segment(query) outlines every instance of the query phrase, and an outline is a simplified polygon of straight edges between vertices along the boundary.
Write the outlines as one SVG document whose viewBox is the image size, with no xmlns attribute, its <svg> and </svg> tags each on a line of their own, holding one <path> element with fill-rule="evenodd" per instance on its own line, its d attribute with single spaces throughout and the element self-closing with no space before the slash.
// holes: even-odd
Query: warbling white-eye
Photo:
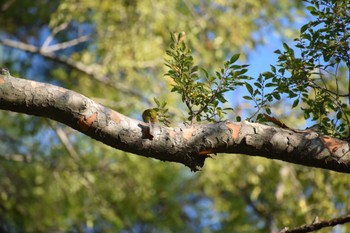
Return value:
<svg viewBox="0 0 350 233">
<path fill-rule="evenodd" d="M 156 108 L 150 108 L 152 109 L 147 109 L 143 112 L 142 117 L 144 122 L 147 123 L 157 123 L 158 121 L 158 109 Z"/>
</svg>

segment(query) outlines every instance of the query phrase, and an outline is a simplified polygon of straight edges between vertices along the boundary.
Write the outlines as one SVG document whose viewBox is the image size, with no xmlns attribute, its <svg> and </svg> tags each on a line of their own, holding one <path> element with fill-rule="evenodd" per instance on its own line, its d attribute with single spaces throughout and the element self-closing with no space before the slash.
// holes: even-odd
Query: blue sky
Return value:
<svg viewBox="0 0 350 233">
<path fill-rule="evenodd" d="M 270 65 L 276 66 L 278 58 L 278 55 L 273 52 L 278 49 L 284 52 L 283 45 L 284 41 L 287 45 L 294 49 L 297 56 L 299 50 L 294 46 L 295 42 L 294 43 L 293 39 L 299 36 L 298 31 L 304 24 L 310 20 L 311 15 L 307 15 L 306 17 L 300 17 L 296 19 L 296 23 L 286 28 L 286 30 L 297 30 L 297 33 L 294 32 L 292 38 L 287 39 L 287 38 L 276 34 L 270 31 L 265 33 L 266 35 L 265 39 L 266 43 L 262 45 L 258 45 L 254 50 L 249 52 L 248 59 L 244 64 L 249 64 L 247 75 L 254 78 L 254 79 L 258 78 L 260 74 L 266 71 L 270 71 Z M 247 104 L 253 105 L 253 102 L 244 100 L 241 96 L 248 95 L 247 89 L 243 87 L 234 91 L 234 93 L 228 93 L 227 96 L 232 106 L 241 105 L 242 110 L 241 116 L 243 120 L 252 115 L 249 115 L 257 109 L 250 109 L 253 107 Z M 285 106 L 286 117 L 290 111 L 291 105 L 287 104 Z M 288 99 L 282 99 L 281 101 L 288 103 Z M 305 122 L 305 127 L 310 125 L 310 122 Z M 252 111 L 246 111 L 247 107 Z"/>
<path fill-rule="evenodd" d="M 262 73 L 266 71 L 270 71 L 270 65 L 276 65 L 278 56 L 273 52 L 278 49 L 282 49 L 282 45 L 283 41 L 276 36 L 272 35 L 267 38 L 268 39 L 267 43 L 263 45 L 259 45 L 255 50 L 249 53 L 249 57 L 247 61 L 242 63 L 249 64 L 248 70 L 246 74 L 247 75 L 254 78 L 254 79 L 258 78 L 260 73 Z M 245 111 L 247 103 L 252 104 L 252 102 L 248 102 L 241 97 L 249 94 L 246 89 L 247 88 L 242 87 L 242 88 L 237 89 L 233 92 L 227 94 L 228 99 L 230 99 L 230 103 L 235 107 L 238 105 L 243 105 L 241 107 L 243 111 L 241 116 L 243 120 L 248 117 L 250 113 L 247 111 Z"/>
</svg>

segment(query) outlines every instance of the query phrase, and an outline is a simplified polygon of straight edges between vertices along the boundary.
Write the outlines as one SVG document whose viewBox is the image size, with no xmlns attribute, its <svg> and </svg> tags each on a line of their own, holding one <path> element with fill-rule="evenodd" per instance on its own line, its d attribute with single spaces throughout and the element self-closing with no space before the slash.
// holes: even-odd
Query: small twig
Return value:
<svg viewBox="0 0 350 233">
<path fill-rule="evenodd" d="M 47 122 L 50 126 L 56 133 L 62 144 L 72 159 L 77 163 L 80 161 L 79 155 L 78 154 L 68 138 L 67 134 L 59 127 L 56 126 L 52 121 L 48 120 L 47 121 Z"/>
<path fill-rule="evenodd" d="M 327 89 L 324 88 L 320 86 L 313 81 L 311 80 L 309 84 L 312 88 L 321 90 L 325 92 L 328 92 L 330 94 L 335 95 L 339 97 L 347 97 L 350 95 L 348 94 L 340 94 L 331 90 Z"/>
<path fill-rule="evenodd" d="M 41 48 L 42 48 L 42 50 L 48 49 L 49 45 L 55 36 L 57 34 L 61 31 L 65 30 L 68 26 L 69 24 L 70 23 L 66 22 L 64 23 L 63 23 L 54 28 L 53 28 L 52 32 L 46 39 L 43 44 Z"/>
<path fill-rule="evenodd" d="M 327 85 L 323 75 L 320 68 L 319 69 L 319 75 L 322 82 L 324 86 L 324 89 L 329 90 L 328 86 Z"/>
<path fill-rule="evenodd" d="M 211 103 L 215 100 L 217 95 L 222 91 L 223 82 L 226 76 L 223 77 L 222 76 L 218 85 L 217 85 L 215 90 L 213 92 L 212 90 L 211 96 L 209 101 L 208 101 L 202 106 L 201 107 L 195 114 L 195 118 L 196 117 L 202 113 L 208 106 Z M 226 68 L 225 69 L 224 75 L 225 75 L 227 70 L 230 70 Z M 214 114 L 213 114 L 214 116 L 216 115 Z"/>
<path fill-rule="evenodd" d="M 46 53 L 48 53 L 56 51 L 65 49 L 87 41 L 91 38 L 90 37 L 89 35 L 85 35 L 68 41 L 53 45 L 45 47 L 44 46 L 40 49 Z"/>
</svg>

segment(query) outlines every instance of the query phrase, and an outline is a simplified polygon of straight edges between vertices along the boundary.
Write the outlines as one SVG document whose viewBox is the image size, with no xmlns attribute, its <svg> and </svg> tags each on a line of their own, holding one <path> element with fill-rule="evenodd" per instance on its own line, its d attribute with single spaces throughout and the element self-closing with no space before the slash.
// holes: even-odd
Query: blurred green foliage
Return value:
<svg viewBox="0 0 350 233">
<path fill-rule="evenodd" d="M 6 232 L 264 232 L 310 223 L 317 216 L 324 219 L 347 213 L 349 208 L 348 178 L 342 174 L 269 160 L 236 155 L 219 155 L 216 160 L 208 161 L 202 172 L 194 174 L 178 164 L 166 163 L 124 153 L 110 148 L 60 124 L 39 118 L 8 112 L 0 112 L 0 137 L 2 141 L 0 153 L 0 230 Z M 49 46 L 89 35 L 89 40 L 68 48 L 55 51 L 55 54 L 80 62 L 96 76 L 37 54 L 25 53 L 17 49 L 0 46 L 0 63 L 18 76 L 56 84 L 84 94 L 127 115 L 141 119 L 142 109 L 153 107 L 151 99 L 155 97 L 167 101 L 174 123 L 181 119 L 181 113 L 184 109 L 180 98 L 168 91 L 174 83 L 168 78 L 164 78 L 167 69 L 164 65 L 165 52 L 171 42 L 169 32 L 185 31 L 194 59 L 210 73 L 222 66 L 223 61 L 238 53 L 244 58 L 249 58 L 249 52 L 265 40 L 266 32 L 281 32 L 288 36 L 294 31 L 288 27 L 304 9 L 301 1 L 257 1 L 253 0 L 243 1 L 156 1 L 148 0 L 88 1 L 51 1 L 5 0 L 0 2 L 0 39 L 7 38 L 41 47 L 53 33 L 53 38 Z M 254 94 L 254 89 L 247 84 L 248 91 Z M 348 226 L 343 226 L 344 232 L 349 232 Z M 282 108 L 273 110 L 277 112 L 286 110 Z M 123 87 L 122 93 L 118 87 Z"/>
</svg>

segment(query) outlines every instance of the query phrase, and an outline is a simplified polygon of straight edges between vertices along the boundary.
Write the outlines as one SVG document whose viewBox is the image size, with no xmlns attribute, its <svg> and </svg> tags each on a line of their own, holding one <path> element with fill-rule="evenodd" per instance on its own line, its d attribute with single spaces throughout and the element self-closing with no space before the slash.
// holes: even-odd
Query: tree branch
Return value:
<svg viewBox="0 0 350 233">
<path fill-rule="evenodd" d="M 16 0 L 8 0 L 7 2 L 3 3 L 2 8 L 1 6 L 0 13 L 2 11 L 3 12 L 7 10 L 15 1 Z"/>
<path fill-rule="evenodd" d="M 55 132 L 65 149 L 73 160 L 75 161 L 73 162 L 79 163 L 80 161 L 80 160 L 79 156 L 74 147 L 69 140 L 69 139 L 67 135 L 64 131 L 64 130 L 59 127 L 55 125 L 54 125 L 52 121 L 47 120 L 50 126 Z"/>
<path fill-rule="evenodd" d="M 335 225 L 344 224 L 350 222 L 350 215 L 346 215 L 344 216 L 327 220 L 319 222 L 320 221 L 310 224 L 311 225 L 306 225 L 299 227 L 291 229 L 285 229 L 279 232 L 282 233 L 302 233 L 311 232 L 319 230 L 323 228 L 337 226 Z"/>
<path fill-rule="evenodd" d="M 58 25 L 53 28 L 51 33 L 46 39 L 42 45 L 42 47 L 40 47 L 44 50 L 46 49 L 54 38 L 59 32 L 64 30 L 68 27 L 69 23 L 70 22 L 65 22 L 63 23 Z"/>
<path fill-rule="evenodd" d="M 67 66 L 71 68 L 79 71 L 85 74 L 106 85 L 114 88 L 122 93 L 136 96 L 149 104 L 149 100 L 147 99 L 137 91 L 128 87 L 119 82 L 112 82 L 109 77 L 101 75 L 95 70 L 100 70 L 94 66 L 90 66 L 86 65 L 81 62 L 50 52 L 46 52 L 46 49 L 42 49 L 32 45 L 22 42 L 5 39 L 0 39 L 0 44 L 13 48 L 19 49 L 23 51 L 35 54 L 38 54 L 44 57 L 53 61 Z"/>
<path fill-rule="evenodd" d="M 294 130 L 247 122 L 220 122 L 209 124 L 197 124 L 187 127 L 164 127 L 158 124 L 150 125 L 125 116 L 101 105 L 82 95 L 70 90 L 48 84 L 13 77 L 3 69 L 0 76 L 0 109 L 13 111 L 52 119 L 60 122 L 112 147 L 128 152 L 165 161 L 182 163 L 195 171 L 201 168 L 209 154 L 224 153 L 249 155 L 281 160 L 302 165 L 321 168 L 350 174 L 350 146 L 348 142 L 328 136 L 312 130 Z"/>
<path fill-rule="evenodd" d="M 44 46 L 40 49 L 45 53 L 50 53 L 56 51 L 65 49 L 79 44 L 83 42 L 89 41 L 90 37 L 89 35 L 84 35 L 86 36 L 81 36 L 74 39 L 57 44 L 56 44 L 49 46 L 44 47 Z"/>
</svg>

